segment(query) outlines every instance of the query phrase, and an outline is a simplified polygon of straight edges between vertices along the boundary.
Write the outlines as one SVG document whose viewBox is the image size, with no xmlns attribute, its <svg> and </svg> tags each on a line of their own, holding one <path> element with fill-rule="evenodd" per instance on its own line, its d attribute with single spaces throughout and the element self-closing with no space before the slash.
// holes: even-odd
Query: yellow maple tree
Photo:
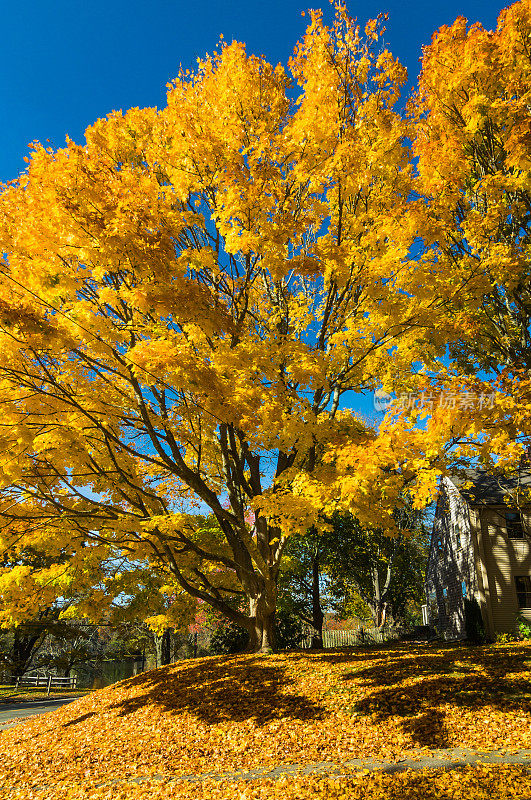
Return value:
<svg viewBox="0 0 531 800">
<path fill-rule="evenodd" d="M 417 333 L 432 300 L 412 298 L 408 255 L 416 234 L 409 210 L 412 174 L 408 123 L 394 108 L 407 74 L 380 42 L 383 18 L 369 22 L 363 32 L 339 2 L 330 27 L 316 11 L 286 68 L 247 54 L 242 43 L 222 44 L 191 73 L 182 72 L 169 87 L 166 107 L 113 113 L 88 129 L 83 147 L 71 141 L 57 152 L 35 144 L 24 175 L 4 187 L 0 200 L 0 241 L 4 260 L 0 271 L 1 535 L 4 549 L 57 546 L 78 563 L 105 547 L 169 573 L 175 586 L 219 610 L 248 630 L 252 650 L 271 647 L 278 568 L 287 534 L 308 529 L 325 503 L 340 501 L 374 524 L 389 518 L 390 493 L 376 494 L 372 509 L 354 491 L 334 498 L 334 463 L 322 457 L 327 444 L 348 439 L 363 445 L 375 435 L 340 404 L 344 392 L 371 388 L 419 358 L 423 349 Z M 248 613 L 237 611 L 228 599 L 239 592 L 248 604 Z M 4 570 L 2 586 L 17 579 Z M 31 603 L 41 602 L 32 584 Z"/>
</svg>

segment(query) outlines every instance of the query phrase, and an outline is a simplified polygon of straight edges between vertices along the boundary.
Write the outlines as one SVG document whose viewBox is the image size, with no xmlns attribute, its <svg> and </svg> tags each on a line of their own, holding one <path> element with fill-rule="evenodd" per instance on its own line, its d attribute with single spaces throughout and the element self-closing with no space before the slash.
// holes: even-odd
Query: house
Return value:
<svg viewBox="0 0 531 800">
<path fill-rule="evenodd" d="M 491 640 L 499 633 L 514 633 L 518 616 L 531 621 L 531 500 L 531 471 L 522 469 L 510 477 L 469 469 L 443 479 L 435 515 L 426 575 L 426 596 L 429 623 L 448 639 L 475 638 L 483 633 Z"/>
</svg>

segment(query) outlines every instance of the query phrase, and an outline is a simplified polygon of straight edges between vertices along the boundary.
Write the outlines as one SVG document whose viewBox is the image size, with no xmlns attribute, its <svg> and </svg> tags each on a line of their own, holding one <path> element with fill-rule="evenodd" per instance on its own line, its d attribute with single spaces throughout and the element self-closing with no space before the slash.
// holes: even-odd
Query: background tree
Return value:
<svg viewBox="0 0 531 800">
<path fill-rule="evenodd" d="M 72 596 L 64 596 L 58 601 L 53 590 L 41 585 L 34 575 L 46 575 L 57 569 L 66 570 L 68 563 L 68 554 L 62 552 L 50 553 L 42 552 L 26 544 L 13 550 L 5 549 L 0 554 L 0 631 L 4 629 L 0 636 L 0 662 L 8 671 L 12 679 L 21 676 L 36 664 L 41 649 L 50 633 L 57 628 L 60 615 L 71 606 Z M 33 603 L 37 596 L 40 601 L 36 610 Z"/>
<path fill-rule="evenodd" d="M 117 554 L 166 576 L 173 595 L 189 593 L 247 630 L 251 650 L 271 648 L 280 560 L 289 534 L 307 531 L 331 498 L 334 465 L 315 458 L 318 449 L 333 441 L 367 442 L 374 435 L 339 405 L 343 392 L 373 388 L 383 376 L 404 369 L 422 355 L 417 332 L 432 302 L 411 297 L 411 270 L 403 268 L 416 233 L 407 216 L 411 189 L 409 127 L 393 108 L 406 77 L 404 69 L 379 42 L 382 19 L 368 23 L 363 34 L 338 3 L 334 24 L 327 28 L 316 11 L 286 70 L 246 54 L 242 44 L 223 45 L 192 74 L 181 73 L 170 89 L 166 108 L 113 113 L 87 130 L 85 147 L 71 143 L 55 152 L 36 145 L 24 175 L 5 187 L 0 201 L 0 239 L 3 258 L 0 286 L 0 397 L 4 421 L 0 442 L 2 482 L 0 513 L 2 546 L 14 550 L 29 543 L 45 552 L 69 552 L 69 566 L 30 577 L 59 598 L 75 580 L 94 587 L 83 571 Z M 371 517 L 390 526 L 399 484 L 383 488 L 367 478 Z M 95 618 L 108 603 L 105 582 L 85 593 L 83 612 Z M 369 513 L 367 501 L 344 482 L 343 503 L 361 518 Z M 15 579 L 5 572 L 0 579 L 15 604 Z M 245 602 L 245 612 L 230 605 L 236 592 Z M 24 581 L 18 579 L 18 604 L 23 607 Z M 33 613 L 44 600 L 34 594 Z M 198 503 L 210 516 L 197 517 Z"/>
<path fill-rule="evenodd" d="M 425 523 L 426 513 L 414 510 L 409 503 L 395 511 L 398 535 L 390 537 L 387 531 L 366 529 L 350 514 L 335 513 L 328 524 L 319 531 L 315 528 L 304 536 L 292 536 L 288 543 L 279 581 L 280 604 L 307 624 L 311 630 L 311 648 L 323 648 L 323 623 L 325 610 L 333 610 L 343 617 L 372 615 L 374 625 L 381 627 L 390 617 L 396 622 L 404 622 L 407 611 L 423 603 L 425 569 L 429 545 L 428 527 Z"/>
<path fill-rule="evenodd" d="M 335 514 L 333 518 L 333 541 L 335 546 L 328 551 L 327 570 L 330 581 L 330 591 L 339 602 L 337 606 L 341 614 L 348 617 L 354 608 L 359 609 L 359 599 L 369 609 L 375 627 L 381 627 L 389 621 L 396 623 L 404 622 L 407 610 L 423 603 L 425 570 L 429 545 L 429 533 L 423 522 L 421 513 L 409 509 L 397 512 L 400 533 L 393 538 L 382 531 L 364 529 L 352 515 Z"/>
<path fill-rule="evenodd" d="M 0 632 L 0 664 L 12 680 L 24 674 L 34 664 L 48 632 L 48 621 L 42 618 L 35 621 L 25 622 L 12 629 L 5 629 Z"/>
<path fill-rule="evenodd" d="M 314 527 L 306 535 L 293 535 L 288 542 L 279 580 L 279 605 L 304 623 L 310 631 L 310 648 L 320 650 L 323 646 L 323 626 L 327 602 L 327 566 L 330 553 L 338 546 L 343 546 L 335 538 L 335 531 L 326 529 L 320 532 Z"/>
<path fill-rule="evenodd" d="M 32 669 L 43 669 L 47 672 L 51 671 L 69 677 L 73 669 L 80 670 L 85 673 L 95 674 L 99 671 L 101 662 L 108 654 L 106 644 L 107 637 L 103 637 L 100 630 L 96 626 L 90 625 L 78 620 L 59 620 L 54 625 L 49 627 L 41 647 L 32 664 Z"/>
</svg>

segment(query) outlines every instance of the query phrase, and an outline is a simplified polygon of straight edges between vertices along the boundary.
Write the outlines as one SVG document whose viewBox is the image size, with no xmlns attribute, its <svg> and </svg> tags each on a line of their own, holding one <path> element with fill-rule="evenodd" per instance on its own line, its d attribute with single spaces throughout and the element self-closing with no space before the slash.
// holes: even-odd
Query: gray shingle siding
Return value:
<svg viewBox="0 0 531 800">
<path fill-rule="evenodd" d="M 465 595 L 470 599 L 476 596 L 477 588 L 477 580 L 474 559 L 474 554 L 467 503 L 449 479 L 445 478 L 442 483 L 441 492 L 437 506 L 432 535 L 426 580 L 428 610 L 431 618 L 431 623 L 435 622 L 433 603 L 429 601 L 435 591 L 438 615 L 436 625 L 439 632 L 446 637 L 460 639 L 466 637 L 464 601 Z"/>
</svg>

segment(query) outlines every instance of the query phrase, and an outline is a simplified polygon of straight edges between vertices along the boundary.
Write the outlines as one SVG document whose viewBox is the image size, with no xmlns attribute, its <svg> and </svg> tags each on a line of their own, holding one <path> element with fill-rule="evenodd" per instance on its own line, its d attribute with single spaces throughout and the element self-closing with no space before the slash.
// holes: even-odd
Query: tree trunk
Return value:
<svg viewBox="0 0 531 800">
<path fill-rule="evenodd" d="M 372 566 L 373 585 L 374 603 L 374 608 L 372 609 L 374 623 L 375 627 L 380 627 L 381 601 L 380 579 L 377 559 Z"/>
<path fill-rule="evenodd" d="M 383 628 L 386 624 L 389 607 L 390 587 L 394 560 L 398 549 L 399 540 L 395 540 L 390 558 L 387 564 L 385 580 L 383 590 L 381 587 L 378 569 L 377 565 L 374 567 L 376 608 L 377 613 L 376 622 L 376 627 Z"/>
<path fill-rule="evenodd" d="M 171 663 L 171 629 L 168 629 L 163 632 L 161 643 L 161 665 L 167 665 Z"/>
<path fill-rule="evenodd" d="M 387 602 L 381 600 L 377 606 L 374 616 L 375 627 L 379 628 L 383 628 L 386 622 L 387 616 Z"/>
<path fill-rule="evenodd" d="M 245 652 L 262 653 L 269 653 L 273 652 L 274 646 L 274 623 L 276 607 L 276 587 L 274 591 L 265 592 L 257 598 L 250 598 L 249 603 L 250 614 L 247 628 L 249 632 L 249 642 Z"/>
<path fill-rule="evenodd" d="M 385 624 L 387 616 L 389 589 L 392 574 L 391 570 L 392 562 L 391 558 L 387 566 L 385 581 L 382 589 L 377 560 L 373 565 L 372 570 L 373 580 L 374 606 L 371 610 L 373 614 L 374 623 L 376 628 L 383 628 Z"/>
<path fill-rule="evenodd" d="M 311 649 L 323 649 L 323 619 L 324 617 L 320 601 L 320 575 L 319 554 L 317 553 L 313 559 L 312 570 L 312 624 L 313 630 L 310 645 Z"/>
<path fill-rule="evenodd" d="M 368 603 L 370 609 L 373 622 L 375 628 L 380 628 L 384 627 L 387 619 L 388 603 L 380 597 L 380 599 L 376 602 Z"/>
<path fill-rule="evenodd" d="M 155 654 L 155 668 L 159 668 L 162 664 L 162 637 L 155 633 L 153 633 L 153 639 Z"/>
<path fill-rule="evenodd" d="M 153 638 L 155 649 L 155 659 L 157 668 L 171 663 L 171 629 L 166 629 L 161 636 L 153 632 Z"/>
</svg>

